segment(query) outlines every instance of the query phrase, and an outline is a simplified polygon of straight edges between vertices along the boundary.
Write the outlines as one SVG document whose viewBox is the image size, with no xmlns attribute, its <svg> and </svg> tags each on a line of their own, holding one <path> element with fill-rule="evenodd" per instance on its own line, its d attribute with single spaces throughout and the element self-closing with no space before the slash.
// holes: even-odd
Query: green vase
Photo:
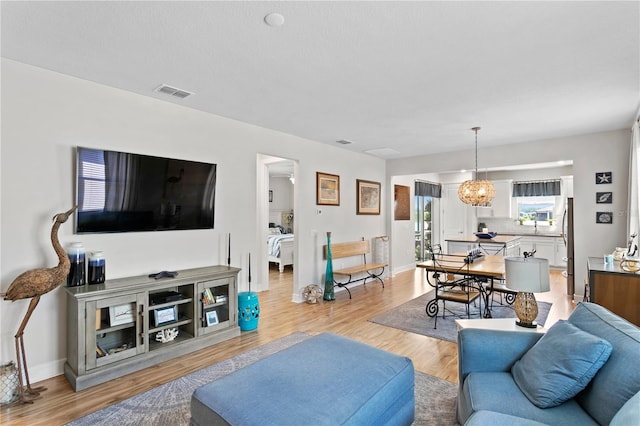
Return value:
<svg viewBox="0 0 640 426">
<path fill-rule="evenodd" d="M 326 264 L 325 281 L 325 285 L 323 297 L 324 300 L 331 301 L 335 300 L 334 290 L 333 273 L 332 261 L 331 246 L 331 232 L 327 232 L 327 249 L 326 258 L 327 262 Z"/>
</svg>

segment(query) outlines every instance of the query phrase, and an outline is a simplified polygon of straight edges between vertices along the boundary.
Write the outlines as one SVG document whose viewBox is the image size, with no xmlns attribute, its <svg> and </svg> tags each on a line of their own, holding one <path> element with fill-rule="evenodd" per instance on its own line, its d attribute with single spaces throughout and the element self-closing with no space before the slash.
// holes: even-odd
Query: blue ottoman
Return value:
<svg viewBox="0 0 640 426">
<path fill-rule="evenodd" d="M 414 419 L 414 368 L 411 360 L 335 334 L 325 333 L 306 340 L 196 389 L 191 400 L 191 425 L 198 426 L 222 424 L 243 425 L 410 425 Z"/>
</svg>

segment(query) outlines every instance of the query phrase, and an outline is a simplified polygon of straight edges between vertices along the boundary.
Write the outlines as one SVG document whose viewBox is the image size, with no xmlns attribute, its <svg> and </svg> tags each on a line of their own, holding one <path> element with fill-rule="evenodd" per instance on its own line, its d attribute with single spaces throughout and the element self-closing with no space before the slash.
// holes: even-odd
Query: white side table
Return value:
<svg viewBox="0 0 640 426">
<path fill-rule="evenodd" d="M 544 333 L 548 330 L 540 325 L 536 328 L 529 328 L 517 326 L 515 322 L 515 318 L 493 318 L 491 319 L 457 319 L 455 320 L 458 330 L 465 328 L 473 328 L 493 330 L 528 332 L 533 332 Z"/>
</svg>

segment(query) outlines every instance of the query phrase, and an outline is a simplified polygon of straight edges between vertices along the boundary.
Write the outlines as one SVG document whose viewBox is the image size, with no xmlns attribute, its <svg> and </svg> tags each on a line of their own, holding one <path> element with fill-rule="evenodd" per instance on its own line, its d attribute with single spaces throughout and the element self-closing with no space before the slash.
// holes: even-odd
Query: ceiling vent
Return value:
<svg viewBox="0 0 640 426">
<path fill-rule="evenodd" d="M 341 139 L 343 140 L 339 140 L 335 142 L 342 145 L 348 145 L 353 143 L 352 141 Z"/>
<path fill-rule="evenodd" d="M 154 90 L 157 92 L 167 94 L 171 96 L 183 99 L 193 94 L 193 93 L 180 89 L 167 85 L 163 84 Z"/>
</svg>

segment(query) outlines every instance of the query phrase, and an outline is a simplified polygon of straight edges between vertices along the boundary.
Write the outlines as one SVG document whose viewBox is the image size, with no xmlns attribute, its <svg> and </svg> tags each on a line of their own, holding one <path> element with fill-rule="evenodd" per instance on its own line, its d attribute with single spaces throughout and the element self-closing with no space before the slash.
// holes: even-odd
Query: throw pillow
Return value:
<svg viewBox="0 0 640 426">
<path fill-rule="evenodd" d="M 556 406 L 572 398 L 587 386 L 589 382 L 610 356 L 613 346 L 605 340 L 584 331 L 565 321 L 561 320 L 552 326 L 542 338 L 513 365 L 511 372 L 515 382 L 528 399 L 535 405 L 541 408 L 548 408 Z"/>
</svg>

